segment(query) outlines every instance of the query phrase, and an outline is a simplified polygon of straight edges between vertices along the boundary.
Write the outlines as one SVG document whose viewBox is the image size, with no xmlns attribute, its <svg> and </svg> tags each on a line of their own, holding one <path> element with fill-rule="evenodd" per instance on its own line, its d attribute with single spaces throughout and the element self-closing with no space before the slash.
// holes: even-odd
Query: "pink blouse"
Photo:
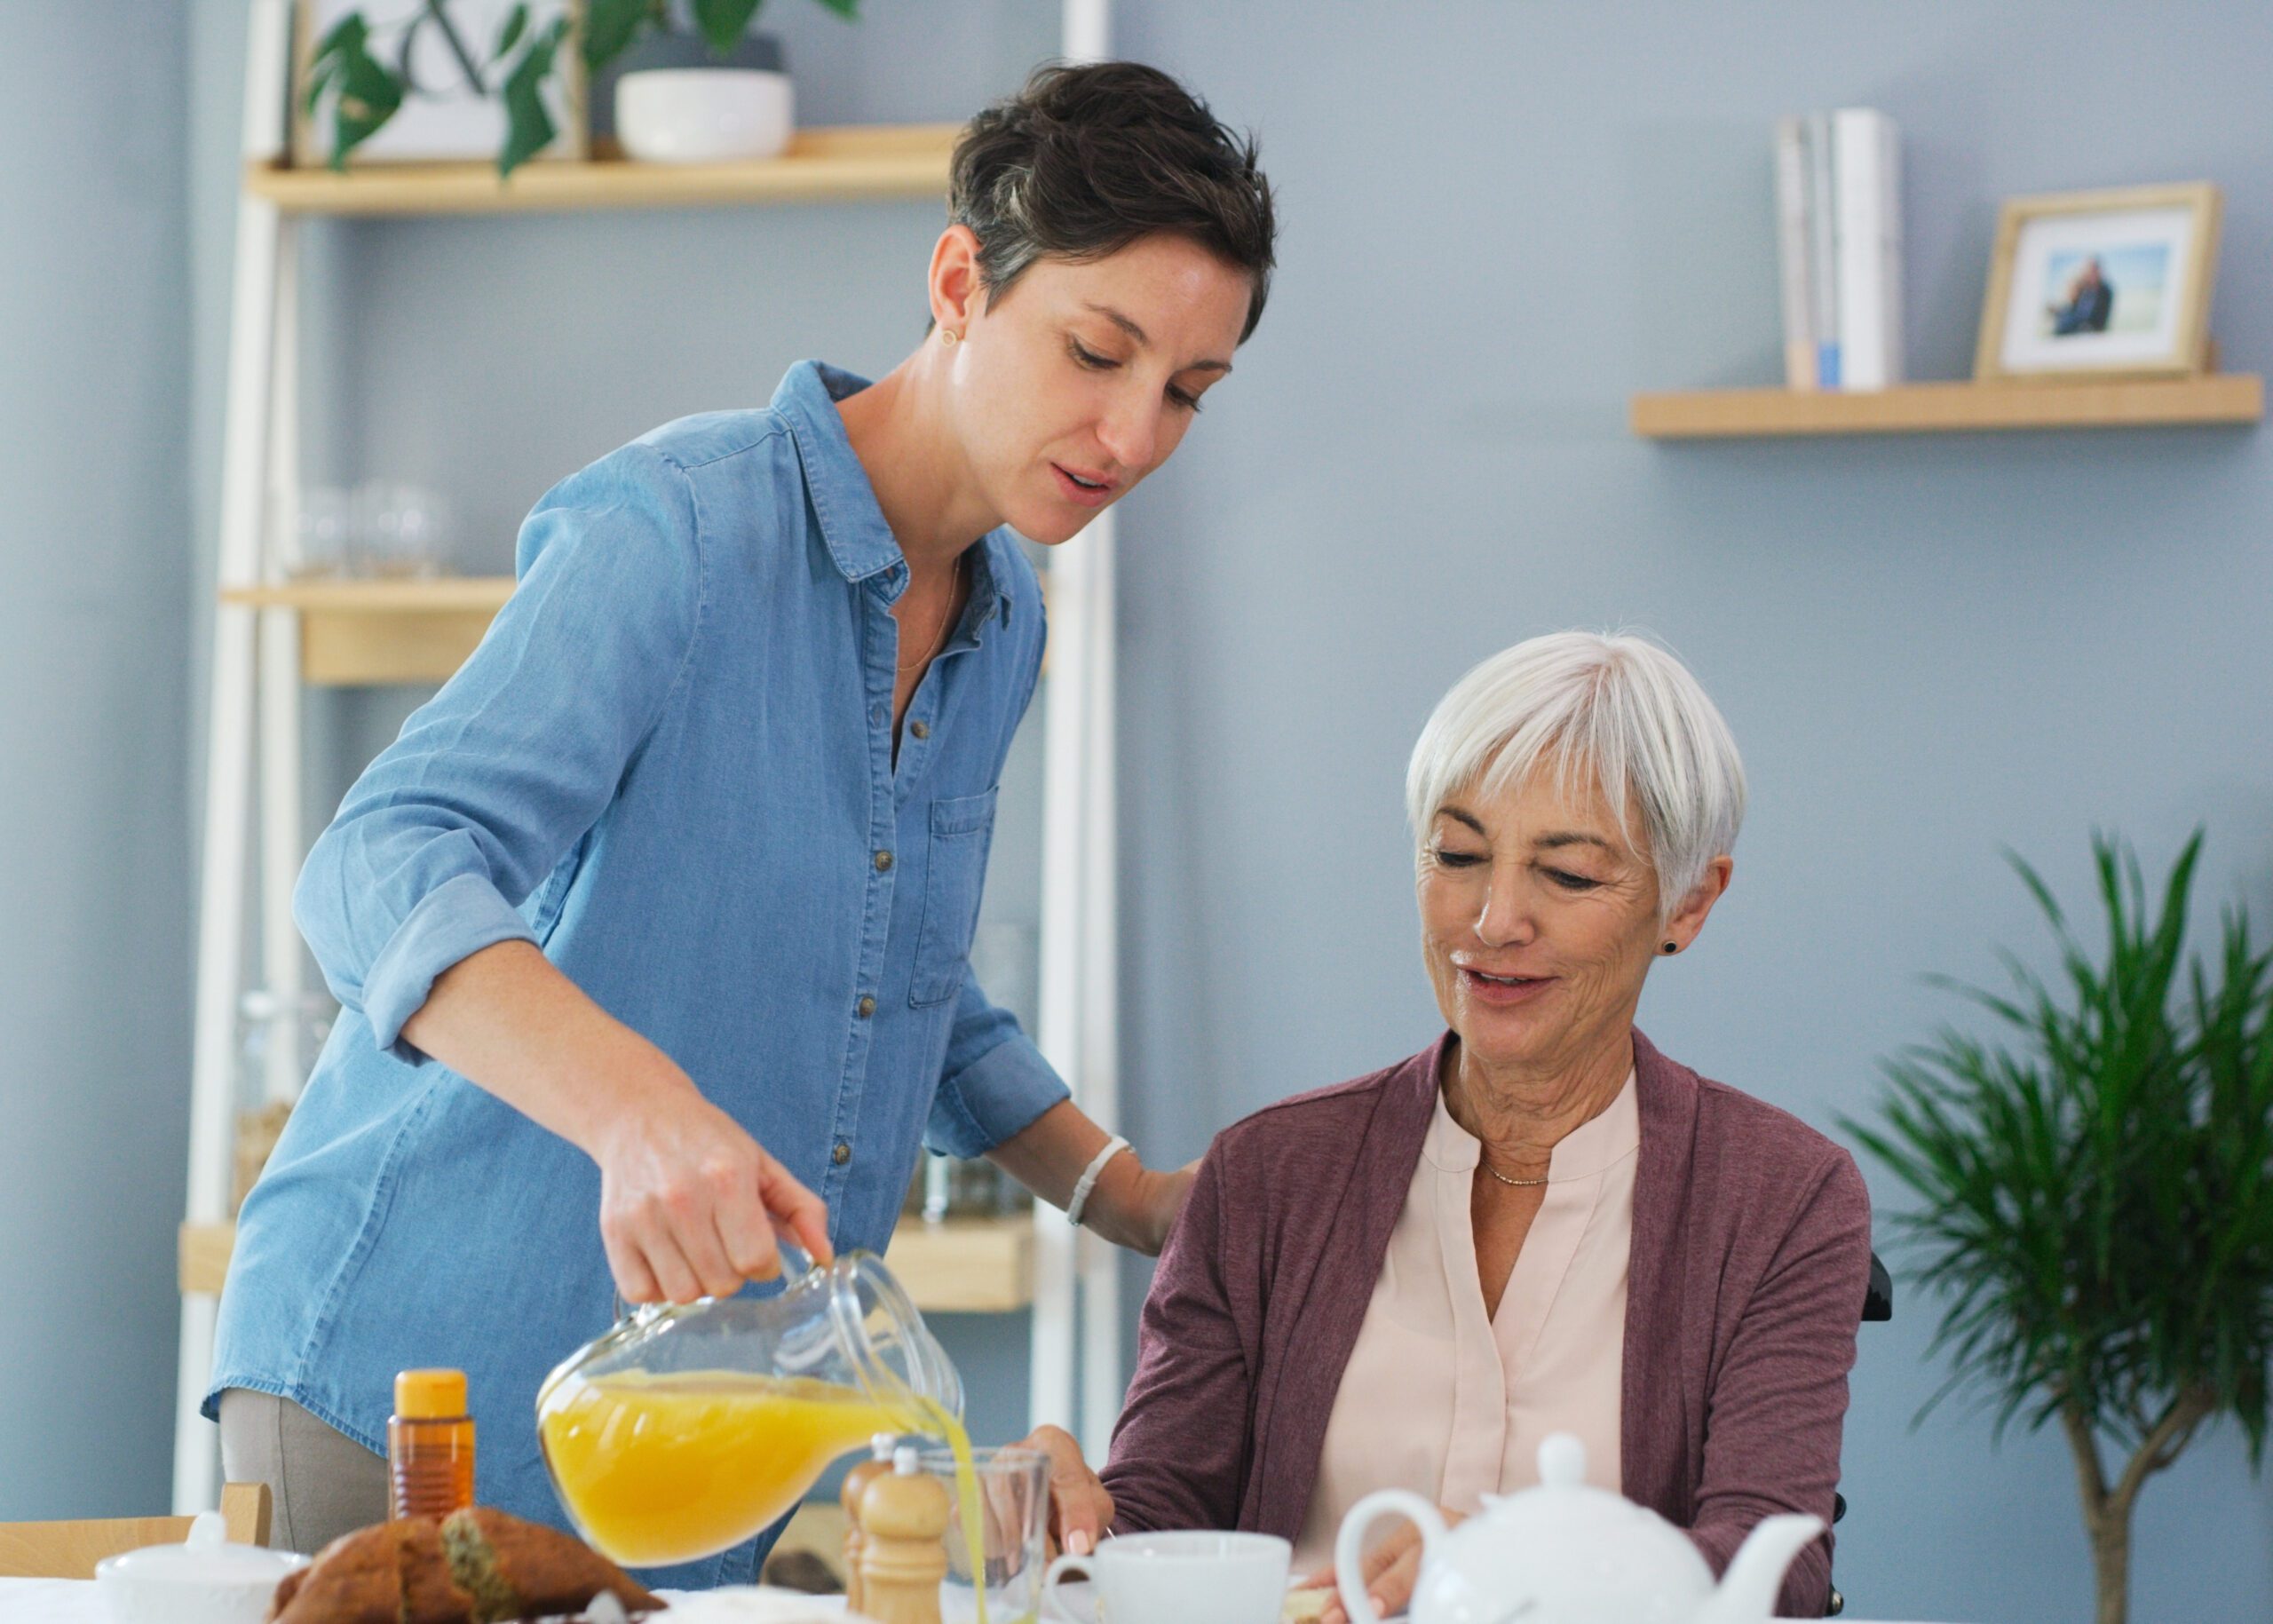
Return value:
<svg viewBox="0 0 2273 1624">
<path fill-rule="evenodd" d="M 1535 1485 L 1537 1446 L 1551 1431 L 1572 1431 L 1586 1445 L 1588 1483 L 1617 1493 L 1620 1488 L 1620 1382 L 1640 1115 L 1631 1075 L 1611 1105 L 1553 1147 L 1545 1198 L 1513 1267 L 1495 1317 L 1485 1314 L 1469 1206 L 1481 1147 L 1450 1115 L 1439 1089 L 1431 1123 L 1334 1403 L 1294 1567 L 1302 1575 L 1328 1569 L 1341 1519 L 1362 1495 L 1382 1487 L 1403 1486 L 1460 1512 L 1477 1510 L 1482 1497 Z"/>
</svg>

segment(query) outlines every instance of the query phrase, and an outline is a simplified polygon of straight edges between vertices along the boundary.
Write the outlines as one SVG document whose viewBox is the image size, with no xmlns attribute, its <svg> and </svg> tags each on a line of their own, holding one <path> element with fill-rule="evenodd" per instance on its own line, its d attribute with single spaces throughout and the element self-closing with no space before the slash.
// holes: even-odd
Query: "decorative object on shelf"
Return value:
<svg viewBox="0 0 2273 1624">
<path fill-rule="evenodd" d="M 2209 370 L 2208 317 L 2222 216 L 2221 191 L 2209 182 L 2019 197 L 2002 205 L 1974 368 L 1976 379 L 2184 376 Z"/>
<path fill-rule="evenodd" d="M 315 39 L 295 100 L 310 121 L 328 108 L 331 132 L 328 160 L 337 170 L 359 149 L 384 156 L 462 157 L 495 147 L 501 176 L 539 155 L 582 156 L 584 89 L 644 39 L 690 28 L 713 66 L 656 67 L 676 76 L 624 93 L 627 85 L 647 75 L 626 72 L 615 84 L 615 135 L 628 150 L 670 162 L 711 162 L 779 155 L 794 129 L 789 84 L 775 46 L 769 61 L 762 44 L 747 64 L 736 60 L 760 0 L 422 0 L 408 14 L 373 24 L 352 0 L 303 0 L 317 11 L 303 17 L 303 36 Z M 857 20 L 859 0 L 818 0 L 842 18 Z M 417 135 L 395 133 L 406 107 L 420 116 Z M 487 142 L 466 146 L 477 124 L 491 132 Z"/>
<path fill-rule="evenodd" d="M 278 523 L 280 565 L 292 580 L 374 579 L 430 579 L 447 573 L 449 536 L 449 504 L 440 493 L 406 482 L 372 479 L 352 490 L 331 487 L 308 487 L 297 492 L 290 523 Z"/>
<path fill-rule="evenodd" d="M 1898 133 L 1888 115 L 1869 108 L 1847 108 L 1779 119 L 1776 131 L 1775 164 L 1786 386 L 1795 391 L 1881 389 L 1904 381 L 1901 265 L 1903 239 Z"/>
<path fill-rule="evenodd" d="M 301 162 L 345 168 L 351 154 L 364 162 L 424 162 L 498 154 L 501 172 L 536 157 L 582 157 L 582 57 L 565 47 L 574 32 L 575 4 L 567 0 L 302 0 L 297 9 L 295 150 Z"/>
<path fill-rule="evenodd" d="M 2009 995 L 1960 986 L 2004 1036 L 1980 1038 L 1951 1027 L 1887 1064 L 1889 1085 L 1875 1124 L 1841 1123 L 1916 1195 L 1918 1205 L 1891 1218 L 1918 1264 L 1917 1279 L 1946 1303 L 1933 1347 L 1949 1352 L 1953 1374 L 1930 1402 L 1969 1383 L 1995 1403 L 1999 1432 L 2017 1416 L 2032 1430 L 2057 1419 L 2072 1450 L 2097 1580 L 2096 1624 L 2126 1620 L 2132 1511 L 2148 1478 L 2172 1465 L 2205 1424 L 2224 1416 L 2239 1422 L 2255 1467 L 2268 1438 L 2268 1366 L 2273 1356 L 2273 954 L 2258 949 L 2239 906 L 2229 908 L 2210 963 L 2184 951 L 2190 886 L 2202 836 L 2188 841 L 2153 907 L 2135 854 L 2116 838 L 2095 837 L 2094 858 L 2106 924 L 2103 948 L 2078 938 L 2047 884 L 2017 857 L 2013 862 L 2054 928 L 2062 969 L 2048 981 L 2006 954 L 2016 987 Z"/>
</svg>

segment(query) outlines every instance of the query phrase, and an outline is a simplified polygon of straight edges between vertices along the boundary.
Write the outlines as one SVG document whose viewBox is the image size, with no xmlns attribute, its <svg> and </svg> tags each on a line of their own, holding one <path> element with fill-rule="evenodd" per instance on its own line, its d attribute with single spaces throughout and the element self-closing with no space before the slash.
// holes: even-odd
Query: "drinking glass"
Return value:
<svg viewBox="0 0 2273 1624">
<path fill-rule="evenodd" d="M 982 1524 L 986 1612 L 989 1624 L 1031 1624 L 1038 1617 L 1041 1583 L 1048 1566 L 1046 1546 L 1049 1500 L 1048 1457 L 1042 1452 L 1017 1446 L 975 1448 L 972 1454 Z M 933 1448 L 922 1454 L 922 1468 L 946 1485 L 952 1507 L 945 1541 L 949 1572 L 941 1587 L 941 1624 L 965 1624 L 977 1617 L 978 1604 L 952 1451 Z"/>
</svg>

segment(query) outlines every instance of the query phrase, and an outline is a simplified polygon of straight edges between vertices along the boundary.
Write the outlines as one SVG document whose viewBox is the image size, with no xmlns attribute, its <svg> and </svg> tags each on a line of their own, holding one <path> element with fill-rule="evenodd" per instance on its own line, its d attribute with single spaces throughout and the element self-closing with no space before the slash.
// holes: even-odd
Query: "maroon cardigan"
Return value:
<svg viewBox="0 0 2273 1624">
<path fill-rule="evenodd" d="M 1686 1529 L 1717 1573 L 1764 1516 L 1796 1510 L 1831 1519 L 1847 1388 L 1871 1261 L 1868 1193 L 1849 1154 L 1789 1114 L 1665 1058 L 1637 1031 L 1634 1036 L 1639 1132 L 1621 1385 L 1621 1484 L 1626 1495 Z M 1300 1537 L 1330 1414 L 1431 1121 L 1447 1037 L 1398 1066 L 1264 1108 L 1216 1137 L 1168 1241 L 1143 1312 L 1139 1363 L 1102 1477 L 1115 1501 L 1117 1531 L 1228 1527 Z M 1831 1552 L 1827 1533 L 1794 1563 L 1779 1600 L 1786 1616 L 1822 1616 L 1828 1599 Z"/>
</svg>

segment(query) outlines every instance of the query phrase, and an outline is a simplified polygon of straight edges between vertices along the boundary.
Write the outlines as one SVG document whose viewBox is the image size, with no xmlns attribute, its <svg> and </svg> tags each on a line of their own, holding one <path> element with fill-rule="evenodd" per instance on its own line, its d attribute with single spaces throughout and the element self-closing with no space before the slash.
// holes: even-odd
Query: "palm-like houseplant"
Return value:
<svg viewBox="0 0 2273 1624">
<path fill-rule="evenodd" d="M 420 10 L 441 28 L 469 78 L 502 100 L 508 125 L 498 168 L 504 176 L 545 148 L 558 132 L 543 93 L 573 35 L 588 75 L 593 78 L 626 51 L 643 32 L 671 27 L 669 0 L 583 0 L 580 29 L 573 9 L 535 28 L 526 3 L 513 6 L 485 58 L 447 18 L 447 0 L 424 0 Z M 378 132 L 399 110 L 408 91 L 404 67 L 379 56 L 373 26 L 359 9 L 341 17 L 315 45 L 303 94 L 310 117 L 330 98 L 333 131 L 330 166 L 343 170 L 354 148 Z M 716 58 L 725 59 L 748 28 L 764 0 L 686 0 L 693 22 Z M 847 20 L 857 18 L 859 0 L 818 0 Z"/>
<path fill-rule="evenodd" d="M 2254 1468 L 2267 1441 L 2269 1358 L 2273 1358 L 2273 956 L 2253 947 L 2244 912 L 2228 908 L 2211 963 L 2185 950 L 2189 899 L 2201 838 L 2198 830 L 2153 900 L 2130 848 L 2104 836 L 2094 842 L 2106 941 L 2096 952 L 2075 936 L 2049 888 L 2024 861 L 2013 860 L 2058 939 L 2061 971 L 2047 980 L 2007 953 L 2011 994 L 1959 987 L 1992 1017 L 1998 1042 L 1949 1029 L 1889 1062 L 1880 1122 L 1843 1124 L 1916 1195 L 1918 1204 L 1892 1220 L 1921 1281 L 1945 1302 L 1934 1347 L 1949 1354 L 1954 1374 L 1932 1402 L 1968 1383 L 1994 1400 L 1997 1436 L 2016 1417 L 2032 1430 L 2057 1420 L 2071 1448 L 2095 1572 L 2098 1624 L 2123 1624 L 2126 1615 L 2132 1511 L 2147 1480 L 2172 1465 L 2203 1426 L 2223 1415 L 2242 1426 Z"/>
</svg>

